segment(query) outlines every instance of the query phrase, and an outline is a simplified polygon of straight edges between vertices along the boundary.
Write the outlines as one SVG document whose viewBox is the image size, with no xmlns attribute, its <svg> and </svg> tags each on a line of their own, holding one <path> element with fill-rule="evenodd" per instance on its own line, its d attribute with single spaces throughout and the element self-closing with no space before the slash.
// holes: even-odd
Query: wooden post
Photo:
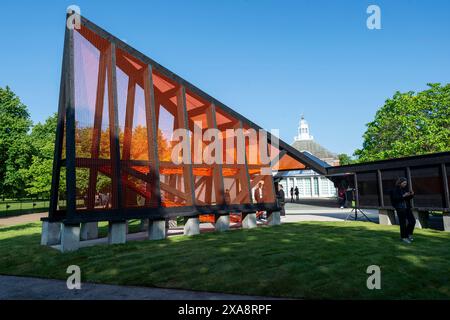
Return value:
<svg viewBox="0 0 450 320">
<path fill-rule="evenodd" d="M 111 43 L 108 49 L 108 64 L 107 62 L 108 70 L 107 74 L 108 86 L 109 118 L 110 130 L 110 137 L 111 159 L 112 168 L 111 172 L 113 191 L 112 203 L 114 208 L 122 209 L 122 187 L 120 161 L 119 129 L 118 113 L 117 90 L 116 67 L 116 53 L 115 44 Z"/>
<path fill-rule="evenodd" d="M 187 157 L 188 164 L 183 164 L 183 174 L 185 189 L 185 193 L 189 195 L 187 199 L 187 205 L 195 205 L 195 189 L 193 175 L 192 164 L 192 160 L 190 148 L 190 143 L 187 143 L 188 148 L 188 152 Z M 189 131 L 188 118 L 186 104 L 186 98 L 185 87 L 181 86 L 177 93 L 177 114 L 179 127 Z M 189 136 L 184 137 L 189 139 Z"/>
<path fill-rule="evenodd" d="M 66 71 L 68 70 L 65 87 L 66 103 L 66 180 L 67 202 L 66 211 L 67 209 L 67 217 L 74 217 L 76 209 L 76 172 L 75 165 L 76 167 L 75 158 L 76 157 L 75 150 L 75 103 L 74 62 L 74 30 L 66 28 L 66 34 L 68 47 Z"/>
<path fill-rule="evenodd" d="M 408 187 L 409 191 L 413 191 L 412 186 L 412 180 L 410 166 L 406 167 L 407 179 L 408 183 Z M 413 197 L 410 201 L 411 205 L 411 208 L 414 208 L 415 206 L 414 199 Z"/>
<path fill-rule="evenodd" d="M 225 204 L 225 193 L 223 176 L 222 167 L 222 163 L 218 164 L 214 163 L 212 167 L 212 178 L 214 182 L 216 199 L 216 204 Z M 211 103 L 206 112 L 208 127 L 210 128 L 217 129 L 216 114 L 215 105 Z M 223 163 L 223 148 L 221 148 L 222 155 L 221 158 Z"/>
<path fill-rule="evenodd" d="M 448 177 L 447 173 L 446 166 L 443 162 L 441 165 L 442 179 L 444 190 L 444 194 L 445 206 L 446 208 L 450 208 L 450 195 L 448 181 Z"/>
<path fill-rule="evenodd" d="M 237 131 L 238 133 L 236 141 L 237 141 L 236 146 L 237 150 L 241 149 L 244 153 L 244 164 L 241 170 L 245 171 L 244 179 L 242 179 L 243 184 L 242 189 L 243 190 L 248 190 L 248 197 L 249 203 L 253 203 L 253 198 L 252 194 L 251 181 L 249 172 L 248 167 L 248 163 L 246 151 L 245 136 L 243 133 L 243 129 L 244 131 L 242 120 L 239 120 L 238 125 L 238 129 L 242 129 Z M 238 143 L 240 141 L 241 141 L 241 145 L 239 148 Z"/>
<path fill-rule="evenodd" d="M 93 159 L 98 159 L 99 157 L 100 144 L 102 128 L 102 124 L 104 104 L 105 85 L 106 77 L 106 72 L 107 54 L 104 52 L 100 52 L 99 67 L 98 80 L 97 85 L 96 100 L 94 121 L 94 125 L 92 134 L 91 157 Z M 91 165 L 89 173 L 88 198 L 88 203 L 87 205 L 88 209 L 93 209 L 95 205 L 95 195 L 98 171 L 95 165 Z"/>
<path fill-rule="evenodd" d="M 55 143 L 52 176 L 51 191 L 49 209 L 49 218 L 53 218 L 58 207 L 60 177 L 62 151 L 64 135 L 64 118 L 66 99 L 65 90 L 66 92 L 66 84 L 67 72 L 66 68 L 67 64 L 68 42 L 68 31 L 66 26 L 62 63 L 61 70 L 60 89 L 59 96 L 58 115 L 55 139 Z"/>
<path fill-rule="evenodd" d="M 383 207 L 385 206 L 384 201 L 384 195 L 383 191 L 382 178 L 381 171 L 379 170 L 377 170 L 377 174 L 378 190 L 380 199 L 379 203 L 381 207 Z"/>
<path fill-rule="evenodd" d="M 145 106 L 147 121 L 147 128 L 149 160 L 151 165 L 150 170 L 150 183 L 151 187 L 152 203 L 157 207 L 161 207 L 160 179 L 159 172 L 158 138 L 157 127 L 157 120 L 154 90 L 153 91 L 152 66 L 148 64 L 144 72 L 144 88 Z M 147 181 L 147 187 L 150 185 Z"/>
</svg>

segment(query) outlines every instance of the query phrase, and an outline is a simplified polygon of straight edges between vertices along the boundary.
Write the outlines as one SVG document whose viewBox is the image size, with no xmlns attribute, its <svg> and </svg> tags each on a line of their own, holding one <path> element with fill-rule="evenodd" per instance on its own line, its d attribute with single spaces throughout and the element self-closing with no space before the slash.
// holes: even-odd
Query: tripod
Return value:
<svg viewBox="0 0 450 320">
<path fill-rule="evenodd" d="M 356 221 L 358 217 L 358 211 L 370 222 L 374 222 L 359 208 L 355 206 L 356 207 L 353 207 L 349 214 L 347 216 L 345 220 L 346 222 L 349 219 L 352 214 L 354 214 L 354 220 Z"/>
</svg>

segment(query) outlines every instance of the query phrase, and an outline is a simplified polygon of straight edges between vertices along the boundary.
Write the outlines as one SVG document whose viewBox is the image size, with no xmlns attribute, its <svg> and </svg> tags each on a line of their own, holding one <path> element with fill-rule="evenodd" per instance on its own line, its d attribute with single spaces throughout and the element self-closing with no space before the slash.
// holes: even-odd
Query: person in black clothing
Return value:
<svg viewBox="0 0 450 320">
<path fill-rule="evenodd" d="M 416 222 L 411 209 L 411 205 L 410 201 L 414 196 L 414 192 L 407 189 L 407 179 L 402 177 L 397 180 L 394 188 L 391 193 L 391 199 L 392 205 L 395 209 L 397 213 L 399 219 L 401 240 L 407 243 L 411 243 L 413 239 L 412 236 Z"/>
<path fill-rule="evenodd" d="M 296 198 L 296 202 L 300 201 L 299 200 L 299 190 L 297 186 L 296 186 L 294 190 Z"/>
<path fill-rule="evenodd" d="M 295 188 L 291 187 L 290 192 L 291 199 L 291 203 L 294 202 L 294 189 Z"/>
<path fill-rule="evenodd" d="M 278 190 L 276 196 L 278 203 L 278 204 L 280 207 L 281 208 L 280 213 L 281 216 L 285 216 L 285 208 L 284 210 L 285 202 L 285 194 L 283 188 L 284 187 L 280 184 L 278 184 Z"/>
</svg>

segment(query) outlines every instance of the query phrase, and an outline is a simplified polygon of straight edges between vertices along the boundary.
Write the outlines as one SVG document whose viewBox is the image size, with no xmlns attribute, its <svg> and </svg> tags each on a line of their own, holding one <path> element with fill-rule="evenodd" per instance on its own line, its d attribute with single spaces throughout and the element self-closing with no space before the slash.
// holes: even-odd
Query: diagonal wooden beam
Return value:
<svg viewBox="0 0 450 320">
<path fill-rule="evenodd" d="M 92 134 L 91 157 L 93 159 L 99 159 L 100 143 L 102 129 L 102 124 L 104 104 L 105 87 L 106 77 L 107 55 L 104 51 L 100 52 L 98 76 L 96 98 L 94 120 L 94 124 Z M 88 198 L 87 206 L 89 210 L 95 207 L 95 198 L 97 179 L 98 173 L 95 167 L 89 170 Z"/>
</svg>

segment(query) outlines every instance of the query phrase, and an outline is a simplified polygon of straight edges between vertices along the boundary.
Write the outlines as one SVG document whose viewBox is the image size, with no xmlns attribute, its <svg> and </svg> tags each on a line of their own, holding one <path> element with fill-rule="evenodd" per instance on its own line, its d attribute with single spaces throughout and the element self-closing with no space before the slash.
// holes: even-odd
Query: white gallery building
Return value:
<svg viewBox="0 0 450 320">
<path fill-rule="evenodd" d="M 299 198 L 328 198 L 337 196 L 337 191 L 332 181 L 312 170 L 305 170 L 281 171 L 276 174 L 275 178 L 280 178 L 279 184 L 283 185 L 287 199 L 290 197 L 290 189 L 297 187 L 299 191 Z M 336 154 L 331 152 L 316 142 L 310 132 L 308 123 L 302 115 L 299 123 L 298 132 L 294 139 L 292 146 L 306 155 L 315 161 L 320 163 L 325 166 L 335 166 L 339 165 L 339 160 Z"/>
</svg>

